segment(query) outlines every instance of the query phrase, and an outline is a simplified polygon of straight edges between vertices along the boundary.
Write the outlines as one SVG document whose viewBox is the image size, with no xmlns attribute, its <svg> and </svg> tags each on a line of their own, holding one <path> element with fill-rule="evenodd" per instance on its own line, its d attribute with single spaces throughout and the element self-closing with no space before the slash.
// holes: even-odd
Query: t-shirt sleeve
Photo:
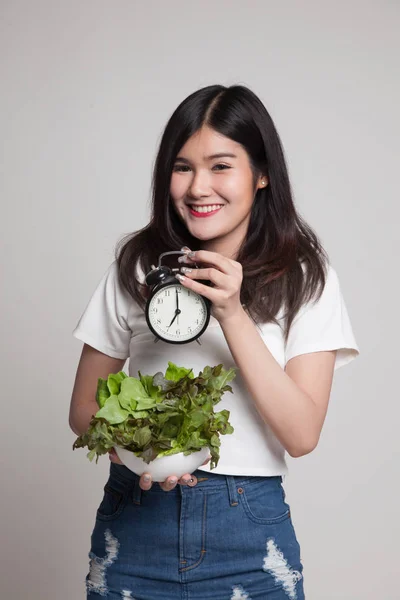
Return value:
<svg viewBox="0 0 400 600">
<path fill-rule="evenodd" d="M 335 370 L 347 364 L 359 355 L 359 349 L 355 339 L 346 305 L 342 293 L 339 280 L 335 269 L 329 264 L 325 287 L 318 301 L 305 303 L 300 309 L 291 325 L 285 350 L 285 364 L 292 358 L 298 355 L 320 351 L 337 350 L 335 365 Z"/>
<path fill-rule="evenodd" d="M 103 275 L 77 324 L 72 334 L 76 338 L 93 347 L 103 353 L 115 358 L 124 359 L 129 358 L 129 349 L 132 332 L 128 324 L 128 316 L 133 300 L 129 293 L 121 285 L 118 278 L 118 266 L 115 260 Z"/>
</svg>

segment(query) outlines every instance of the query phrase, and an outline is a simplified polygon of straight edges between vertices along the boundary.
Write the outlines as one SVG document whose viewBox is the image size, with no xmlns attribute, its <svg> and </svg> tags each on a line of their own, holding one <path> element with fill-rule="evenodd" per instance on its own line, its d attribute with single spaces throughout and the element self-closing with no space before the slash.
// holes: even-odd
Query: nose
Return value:
<svg viewBox="0 0 400 600">
<path fill-rule="evenodd" d="M 189 188 L 188 192 L 190 197 L 194 199 L 210 196 L 211 192 L 209 182 L 208 175 L 199 171 L 193 175 Z"/>
</svg>

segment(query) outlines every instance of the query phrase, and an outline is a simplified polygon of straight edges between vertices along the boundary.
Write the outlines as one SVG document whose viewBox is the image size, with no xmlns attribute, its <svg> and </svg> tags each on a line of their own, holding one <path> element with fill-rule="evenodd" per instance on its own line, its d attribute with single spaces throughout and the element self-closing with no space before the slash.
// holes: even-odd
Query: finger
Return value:
<svg viewBox="0 0 400 600">
<path fill-rule="evenodd" d="M 120 459 L 114 449 L 111 449 L 109 452 L 109 458 L 111 462 L 122 465 L 124 464 Z"/>
<path fill-rule="evenodd" d="M 194 259 L 192 259 L 186 254 L 185 254 L 177 258 L 179 263 L 189 264 L 193 264 L 195 263 Z"/>
<path fill-rule="evenodd" d="M 178 483 L 182 485 L 188 485 L 191 480 L 192 476 L 191 474 L 184 474 L 186 475 L 181 475 L 183 476 L 179 479 Z"/>
<path fill-rule="evenodd" d="M 182 284 L 182 285 L 207 298 L 213 303 L 218 302 L 220 290 L 216 291 L 211 286 L 200 283 L 189 278 L 180 273 L 176 273 L 175 276 Z"/>
<path fill-rule="evenodd" d="M 167 478 L 164 482 L 162 482 L 159 484 L 161 488 L 165 491 L 170 491 L 176 487 L 178 480 L 177 476 L 172 476 Z"/>
<path fill-rule="evenodd" d="M 186 485 L 190 487 L 194 487 L 197 483 L 197 479 L 196 476 L 189 474 L 184 474 L 179 481 L 182 485 Z"/>
<path fill-rule="evenodd" d="M 148 473 L 143 473 L 140 477 L 139 482 L 139 486 L 142 490 L 146 491 L 150 489 L 152 486 L 152 478 L 150 474 Z"/>
<path fill-rule="evenodd" d="M 196 279 L 201 280 L 206 280 L 210 281 L 216 285 L 220 288 L 223 288 L 223 284 L 227 275 L 216 269 L 212 267 L 198 269 L 194 269 L 190 267 L 181 267 L 180 270 L 187 277 L 192 280 Z"/>
<path fill-rule="evenodd" d="M 221 271 L 229 274 L 232 270 L 233 264 L 235 261 L 226 257 L 219 253 L 205 250 L 199 250 L 195 251 L 192 251 L 186 255 L 188 258 L 196 262 L 208 263 L 213 266 L 217 266 Z"/>
</svg>

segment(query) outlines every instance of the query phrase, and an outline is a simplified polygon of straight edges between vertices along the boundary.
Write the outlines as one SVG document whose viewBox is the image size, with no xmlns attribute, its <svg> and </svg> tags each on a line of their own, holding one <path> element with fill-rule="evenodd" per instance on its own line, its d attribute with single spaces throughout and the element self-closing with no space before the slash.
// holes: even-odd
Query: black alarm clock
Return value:
<svg viewBox="0 0 400 600">
<path fill-rule="evenodd" d="M 149 328 L 156 336 L 155 343 L 160 339 L 171 344 L 183 344 L 195 341 L 201 344 L 199 339 L 209 325 L 211 310 L 211 300 L 187 288 L 179 282 L 175 275 L 179 268 L 172 268 L 161 264 L 162 258 L 167 255 L 176 254 L 184 255 L 184 251 L 171 251 L 160 254 L 158 266 L 153 268 L 146 276 L 145 280 L 147 285 L 151 286 L 150 294 L 147 300 L 145 311 L 146 320 Z M 211 282 L 201 280 L 203 284 L 211 286 Z"/>
</svg>

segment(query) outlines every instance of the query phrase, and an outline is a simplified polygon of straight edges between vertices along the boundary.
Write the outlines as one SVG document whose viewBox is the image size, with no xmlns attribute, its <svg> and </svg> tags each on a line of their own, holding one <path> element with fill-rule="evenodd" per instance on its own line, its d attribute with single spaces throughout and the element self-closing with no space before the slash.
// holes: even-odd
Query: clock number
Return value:
<svg viewBox="0 0 400 600">
<path fill-rule="evenodd" d="M 157 320 L 157 324 L 161 324 L 161 320 L 159 317 Z"/>
<path fill-rule="evenodd" d="M 180 335 L 180 329 L 177 329 L 176 332 L 177 335 Z"/>
<path fill-rule="evenodd" d="M 188 327 L 188 333 L 191 333 L 192 332 L 192 328 L 190 327 Z"/>
<path fill-rule="evenodd" d="M 161 304 L 163 303 L 163 299 L 159 297 L 157 299 L 157 304 Z"/>
<path fill-rule="evenodd" d="M 164 295 L 166 296 L 170 296 L 170 291 L 171 290 L 167 289 L 165 290 L 164 291 Z"/>
</svg>

